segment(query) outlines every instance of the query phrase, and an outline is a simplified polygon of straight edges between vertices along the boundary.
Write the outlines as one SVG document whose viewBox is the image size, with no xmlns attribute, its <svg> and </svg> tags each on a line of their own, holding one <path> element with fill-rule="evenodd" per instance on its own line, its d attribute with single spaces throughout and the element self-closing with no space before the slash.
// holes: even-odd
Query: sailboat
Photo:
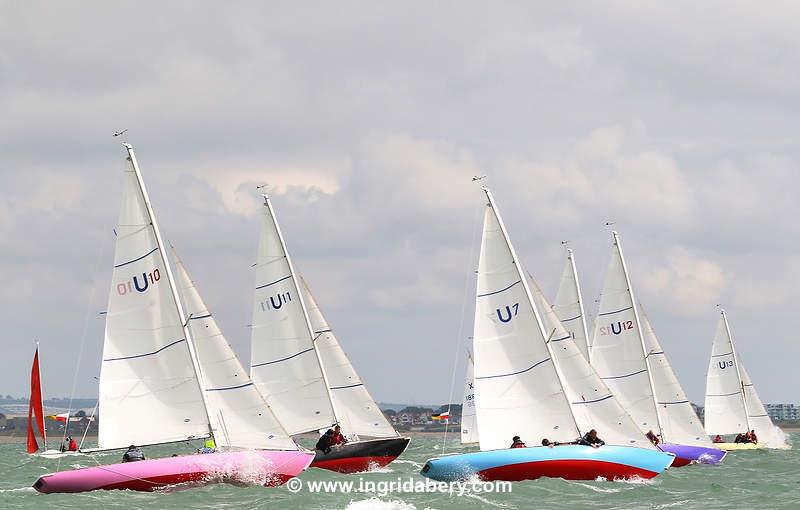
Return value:
<svg viewBox="0 0 800 510">
<path fill-rule="evenodd" d="M 47 438 L 44 420 L 44 415 L 41 378 L 39 363 L 39 346 L 37 345 L 32 364 L 28 420 L 27 429 L 27 453 L 32 455 L 39 451 L 39 447 L 34 428 L 34 419 L 43 443 L 44 450 L 47 450 Z"/>
<path fill-rule="evenodd" d="M 326 453 L 318 450 L 312 466 L 344 473 L 353 473 L 387 465 L 405 451 L 410 439 L 399 435 L 385 417 L 367 390 L 337 340 L 305 282 L 295 271 L 269 197 L 264 195 L 263 219 L 256 266 L 256 280 L 251 343 L 251 378 L 290 436 L 340 425 L 349 441 Z"/>
<path fill-rule="evenodd" d="M 754 430 L 758 438 L 758 443 L 715 443 L 716 446 L 725 450 L 733 450 L 767 448 L 784 449 L 791 448 L 786 442 L 786 436 L 781 429 L 774 425 L 767 413 L 743 364 L 734 347 L 726 312 L 722 309 L 714 339 L 708 371 L 705 401 L 705 430 L 710 435 L 732 435 Z"/>
<path fill-rule="evenodd" d="M 230 447 L 221 451 L 200 455 L 185 455 L 92 467 L 43 475 L 34 484 L 35 490 L 47 493 L 118 489 L 149 491 L 177 484 L 187 487 L 222 481 L 261 483 L 268 486 L 281 484 L 303 471 L 313 459 L 313 452 L 301 451 L 280 427 L 264 402 L 255 401 L 256 408 L 246 408 L 247 396 L 236 388 L 223 386 L 226 370 L 237 369 L 231 361 L 226 362 L 222 335 L 199 336 L 197 345 L 191 330 L 197 331 L 194 321 L 202 321 L 203 329 L 214 326 L 210 316 L 186 315 L 132 146 L 125 143 L 128 164 L 124 176 L 123 198 L 116 233 L 115 259 L 109 298 L 99 388 L 99 408 L 102 419 L 99 426 L 97 451 L 118 450 L 131 445 L 146 446 L 209 438 Z M 220 401 L 207 396 L 216 392 L 227 393 Z M 195 310 L 206 307 L 200 302 L 189 302 Z M 258 428 L 259 438 L 250 437 L 253 428 Z M 201 369 L 200 356 L 205 359 L 205 370 Z M 218 418 L 224 414 L 225 426 Z"/>
<path fill-rule="evenodd" d="M 654 434 L 660 437 L 658 448 L 676 454 L 675 468 L 692 463 L 719 463 L 726 453 L 713 447 L 671 367 L 653 329 L 635 296 L 617 232 L 612 232 L 614 245 L 603 288 L 590 353 L 591 363 L 644 433 Z"/>
<path fill-rule="evenodd" d="M 593 373 L 569 335 L 557 330 L 550 332 L 541 314 L 542 306 L 514 250 L 491 192 L 483 187 L 487 199 L 478 272 L 473 343 L 475 395 L 480 451 L 434 458 L 427 461 L 420 472 L 426 477 L 441 481 L 452 481 L 477 476 L 483 479 L 516 481 L 544 477 L 557 477 L 574 480 L 651 478 L 663 472 L 674 460 L 674 455 L 657 450 L 631 425 L 634 437 L 623 440 L 635 442 L 639 435 L 642 447 L 607 444 L 599 448 L 575 444 L 552 447 L 507 448 L 513 436 L 523 434 L 532 441 L 547 440 L 569 444 L 588 431 L 579 422 L 572 395 L 591 383 Z M 611 398 L 590 394 L 583 404 L 602 403 Z M 565 384 L 573 384 L 572 389 L 566 389 Z"/>
<path fill-rule="evenodd" d="M 474 385 L 474 362 L 471 353 L 468 354 L 467 372 L 465 382 L 462 404 L 461 429 L 461 443 L 466 445 L 479 443 L 479 432 L 477 424 L 477 420 Z"/>
</svg>

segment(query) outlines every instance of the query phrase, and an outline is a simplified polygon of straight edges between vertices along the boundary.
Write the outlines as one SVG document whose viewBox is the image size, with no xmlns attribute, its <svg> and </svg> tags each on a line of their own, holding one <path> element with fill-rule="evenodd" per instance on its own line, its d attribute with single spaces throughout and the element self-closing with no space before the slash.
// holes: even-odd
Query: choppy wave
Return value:
<svg viewBox="0 0 800 510">
<path fill-rule="evenodd" d="M 511 493 L 467 494 L 392 493 L 381 497 L 368 493 L 291 493 L 286 486 L 265 489 L 263 475 L 259 470 L 217 473 L 221 479 L 238 481 L 240 485 L 214 484 L 189 490 L 142 493 L 123 491 L 102 491 L 84 494 L 42 496 L 29 487 L 44 472 L 116 461 L 116 454 L 105 458 L 72 457 L 67 463 L 27 456 L 22 445 L 0 445 L 0 508 L 37 510 L 45 504 L 62 509 L 84 510 L 88 508 L 153 509 L 206 509 L 241 510 L 270 508 L 293 509 L 403 510 L 448 509 L 466 510 L 488 508 L 510 509 L 543 508 L 555 510 L 604 509 L 722 510 L 765 507 L 783 509 L 798 509 L 798 474 L 800 470 L 800 450 L 759 450 L 731 452 L 720 466 L 696 465 L 671 469 L 653 480 L 607 482 L 599 481 L 580 482 L 550 479 L 514 483 Z M 319 469 L 310 469 L 299 476 L 305 482 L 316 480 L 393 480 L 410 477 L 421 480 L 419 469 L 432 456 L 464 451 L 456 436 L 442 449 L 442 437 L 414 438 L 402 458 L 386 467 L 359 475 L 342 475 Z M 183 453 L 173 446 L 147 449 L 148 456 L 155 457 Z"/>
</svg>

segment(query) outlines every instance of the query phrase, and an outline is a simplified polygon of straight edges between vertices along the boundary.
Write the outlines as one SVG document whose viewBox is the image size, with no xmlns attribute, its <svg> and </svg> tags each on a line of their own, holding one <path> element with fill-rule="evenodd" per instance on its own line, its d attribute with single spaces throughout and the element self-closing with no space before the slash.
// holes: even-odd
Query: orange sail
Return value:
<svg viewBox="0 0 800 510">
<path fill-rule="evenodd" d="M 37 346 L 33 361 L 31 373 L 31 388 L 29 404 L 28 430 L 27 437 L 27 450 L 29 454 L 35 453 L 39 448 L 35 435 L 33 427 L 33 417 L 35 417 L 39 432 L 46 445 L 46 439 L 44 423 L 44 416 L 39 365 L 38 347 Z"/>
</svg>

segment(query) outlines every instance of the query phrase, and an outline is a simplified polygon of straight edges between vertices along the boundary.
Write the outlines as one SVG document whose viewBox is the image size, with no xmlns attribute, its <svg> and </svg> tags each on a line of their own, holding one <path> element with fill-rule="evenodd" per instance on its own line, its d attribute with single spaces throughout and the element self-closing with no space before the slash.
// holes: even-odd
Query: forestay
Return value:
<svg viewBox="0 0 800 510">
<path fill-rule="evenodd" d="M 300 284 L 315 339 L 316 346 L 325 369 L 329 386 L 338 414 L 339 423 L 344 433 L 348 435 L 378 437 L 397 437 L 397 433 L 367 390 L 335 336 L 306 284 L 305 280 L 301 276 Z"/>
<path fill-rule="evenodd" d="M 599 305 L 599 309 L 593 334 L 591 360 L 595 370 L 643 432 L 651 430 L 659 434 L 659 422 L 646 361 L 643 354 L 643 346 L 633 305 L 633 299 L 629 289 L 621 254 L 615 234 L 615 244 L 606 274 Z"/>
<path fill-rule="evenodd" d="M 181 294 L 184 310 L 188 317 L 188 325 L 196 349 L 209 407 L 209 414 L 214 428 L 217 445 L 250 449 L 296 450 L 297 446 L 287 434 L 260 394 L 221 331 L 179 258 L 175 256 L 176 274 L 176 284 Z"/>
<path fill-rule="evenodd" d="M 591 360 L 587 325 L 585 315 L 574 258 L 573 250 L 568 249 L 568 257 L 562 275 L 554 303 L 553 308 L 558 318 L 566 329 L 572 336 L 577 346 L 587 361 Z"/>
<path fill-rule="evenodd" d="M 651 373 L 656 391 L 656 401 L 659 411 L 664 440 L 676 444 L 712 447 L 703 426 L 693 408 L 671 366 L 640 303 L 639 314 Z"/>
<path fill-rule="evenodd" d="M 472 355 L 468 355 L 467 368 L 462 404 L 461 431 L 461 444 L 474 444 L 479 442 L 479 432 L 477 422 L 474 383 L 474 363 Z"/>
<path fill-rule="evenodd" d="M 486 208 L 477 280 L 477 292 L 473 340 L 477 418 L 481 450 L 508 448 L 513 436 L 518 435 L 531 442 L 537 442 L 544 438 L 556 441 L 570 441 L 577 437 L 578 431 L 548 348 L 538 312 L 530 298 L 520 265 L 506 236 L 499 214 L 493 205 L 490 192 L 485 190 L 489 203 Z"/>
<path fill-rule="evenodd" d="M 100 449 L 124 448 L 131 444 L 139 445 L 172 442 L 209 434 L 209 425 L 200 385 L 196 375 L 177 303 L 170 285 L 163 249 L 156 236 L 154 224 L 145 201 L 146 195 L 133 165 L 131 148 L 124 177 L 123 198 L 118 222 L 113 273 L 108 303 L 99 390 L 99 411 L 102 418 L 99 425 L 98 442 Z"/>
<path fill-rule="evenodd" d="M 252 325 L 251 348 L 251 378 L 290 435 L 328 427 L 337 422 L 318 356 L 313 345 L 312 329 L 306 315 L 304 302 L 269 199 L 265 197 L 262 220 L 262 227 L 255 270 L 256 280 Z"/>
<path fill-rule="evenodd" d="M 558 318 L 537 283 L 528 274 L 528 282 L 537 308 L 542 312 L 542 316 L 557 368 L 560 372 L 563 385 L 572 406 L 574 417 L 582 434 L 594 428 L 607 444 L 655 449 L 653 445 L 643 434 L 609 389 L 603 382 L 583 356 L 572 337 Z"/>
</svg>

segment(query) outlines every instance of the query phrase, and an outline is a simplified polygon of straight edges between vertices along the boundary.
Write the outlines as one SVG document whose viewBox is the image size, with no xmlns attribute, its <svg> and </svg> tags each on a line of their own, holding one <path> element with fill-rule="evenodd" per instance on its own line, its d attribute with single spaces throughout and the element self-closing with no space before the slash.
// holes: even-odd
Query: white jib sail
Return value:
<svg viewBox="0 0 800 510">
<path fill-rule="evenodd" d="M 477 279 L 477 291 L 473 340 L 474 356 L 476 403 L 481 450 L 507 449 L 513 436 L 519 435 L 526 441 L 537 443 L 544 438 L 560 442 L 575 440 L 578 435 L 578 430 L 548 347 L 539 315 L 530 297 L 522 269 L 505 234 L 499 214 L 493 205 L 490 192 L 485 189 L 489 202 L 486 209 Z"/>
<path fill-rule="evenodd" d="M 479 432 L 477 422 L 474 385 L 474 364 L 472 356 L 468 355 L 467 369 L 462 404 L 461 429 L 461 444 L 474 444 L 479 442 Z"/>
<path fill-rule="evenodd" d="M 639 303 L 639 316 L 642 326 L 650 369 L 656 391 L 656 400 L 659 410 L 664 440 L 677 444 L 712 447 L 711 442 L 707 436 L 702 423 L 694 410 L 670 364 L 643 309 Z"/>
<path fill-rule="evenodd" d="M 301 277 L 300 282 L 301 289 L 315 337 L 316 346 L 325 368 L 330 391 L 335 403 L 343 433 L 349 436 L 394 437 L 399 436 L 367 390 L 335 336 L 306 284 L 305 280 Z"/>
<path fill-rule="evenodd" d="M 251 350 L 251 378 L 288 433 L 293 435 L 329 427 L 337 421 L 318 355 L 314 346 L 311 326 L 306 315 L 304 302 L 269 199 L 265 197 L 262 221 L 262 227 L 255 270 L 256 282 L 252 323 Z"/>
<path fill-rule="evenodd" d="M 99 412 L 102 417 L 99 425 L 98 442 L 100 449 L 124 448 L 132 444 L 143 445 L 178 441 L 209 435 L 209 424 L 200 384 L 196 375 L 183 325 L 169 280 L 163 247 L 159 244 L 145 199 L 145 194 L 135 170 L 130 152 L 124 176 L 123 198 L 117 227 L 114 266 L 108 303 L 99 390 Z"/>
<path fill-rule="evenodd" d="M 615 240 L 611 259 L 606 273 L 593 335 L 591 357 L 592 365 L 598 374 L 644 433 L 650 430 L 657 434 L 661 433 L 652 385 L 643 351 L 643 339 L 640 335 L 638 319 L 634 311 L 634 304 L 617 239 L 615 232 Z"/>
<path fill-rule="evenodd" d="M 571 403 L 575 419 L 581 432 L 585 433 L 594 428 L 607 444 L 656 449 L 617 400 L 611 391 L 603 382 L 579 350 L 572 336 L 556 315 L 541 289 L 532 277 L 528 275 L 529 284 L 537 308 L 541 311 L 556 365 L 560 372 L 563 385 Z"/>
<path fill-rule="evenodd" d="M 188 319 L 188 325 L 195 346 L 207 396 L 210 417 L 214 428 L 217 446 L 251 449 L 296 450 L 297 446 L 283 428 L 257 389 L 224 336 L 188 274 L 181 260 L 175 255 L 176 281 Z"/>
<path fill-rule="evenodd" d="M 577 346 L 585 358 L 590 361 L 590 352 L 588 330 L 574 257 L 573 251 L 568 248 L 568 256 L 554 303 L 553 309 L 563 325 L 572 336 Z"/>
<path fill-rule="evenodd" d="M 745 403 L 748 415 L 748 420 L 750 424 L 750 430 L 755 430 L 759 442 L 769 448 L 782 448 L 786 447 L 786 435 L 779 427 L 775 426 L 765 409 L 746 370 L 744 364 L 740 362 L 740 370 L 742 377 L 742 383 L 745 395 Z"/>
</svg>

